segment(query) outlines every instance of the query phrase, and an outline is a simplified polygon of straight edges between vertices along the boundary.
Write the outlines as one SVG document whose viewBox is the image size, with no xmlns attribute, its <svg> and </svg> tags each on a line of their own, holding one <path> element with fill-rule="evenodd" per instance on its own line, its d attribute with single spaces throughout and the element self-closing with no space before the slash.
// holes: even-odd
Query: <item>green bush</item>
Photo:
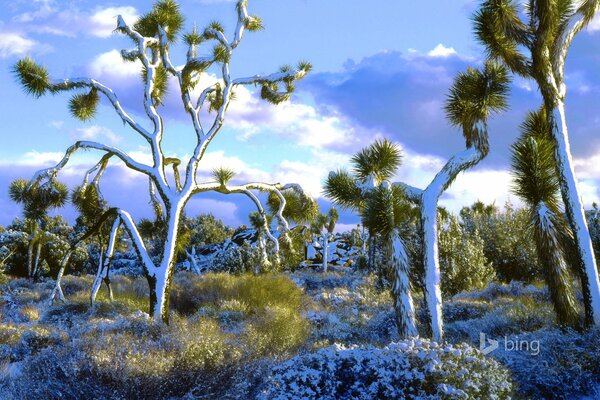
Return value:
<svg viewBox="0 0 600 400">
<path fill-rule="evenodd" d="M 307 320 L 303 318 L 300 314 L 290 309 L 278 306 L 269 306 L 265 308 L 264 313 L 258 314 L 249 325 L 247 329 L 246 339 L 249 345 L 255 350 L 257 354 L 274 355 L 289 353 L 298 349 L 302 344 L 306 342 L 310 332 L 310 326 Z"/>
<path fill-rule="evenodd" d="M 451 215 L 445 223 L 446 227 L 441 230 L 439 239 L 440 259 L 442 277 L 441 286 L 443 293 L 448 296 L 464 291 L 477 290 L 486 287 L 495 277 L 494 269 L 487 259 L 484 253 L 484 243 L 476 229 L 470 233 L 466 232 L 460 224 L 457 217 Z"/>
</svg>

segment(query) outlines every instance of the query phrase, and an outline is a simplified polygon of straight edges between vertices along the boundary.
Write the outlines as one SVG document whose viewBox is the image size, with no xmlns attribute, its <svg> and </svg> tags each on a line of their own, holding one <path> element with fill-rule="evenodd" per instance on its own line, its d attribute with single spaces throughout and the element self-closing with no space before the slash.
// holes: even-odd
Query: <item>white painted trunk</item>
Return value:
<svg viewBox="0 0 600 400">
<path fill-rule="evenodd" d="M 392 254 L 392 264 L 394 275 L 394 280 L 392 290 L 397 325 L 401 338 L 406 338 L 418 336 L 416 325 L 413 301 L 410 290 L 409 271 L 409 260 L 404 243 L 400 237 L 399 232 L 395 232 L 391 240 Z"/>
<path fill-rule="evenodd" d="M 563 200 L 567 217 L 573 231 L 577 246 L 578 255 L 583 265 L 589 291 L 590 298 L 583 300 L 591 302 L 592 317 L 595 325 L 600 325 L 600 282 L 590 234 L 582 201 L 580 197 L 570 147 L 564 102 L 559 98 L 554 117 L 555 124 L 560 121 L 559 128 L 555 133 L 556 151 L 559 173 L 559 178 Z"/>
<path fill-rule="evenodd" d="M 323 233 L 321 236 L 323 263 L 322 261 L 323 272 L 327 272 L 328 266 L 328 256 L 329 258 L 328 251 L 328 233 Z"/>
</svg>

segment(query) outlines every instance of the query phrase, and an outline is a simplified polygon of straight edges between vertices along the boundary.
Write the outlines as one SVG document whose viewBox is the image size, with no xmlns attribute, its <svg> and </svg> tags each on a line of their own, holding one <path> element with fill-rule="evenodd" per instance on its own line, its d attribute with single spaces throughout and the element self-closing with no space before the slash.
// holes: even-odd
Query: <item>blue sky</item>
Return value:
<svg viewBox="0 0 600 400">
<path fill-rule="evenodd" d="M 249 0 L 249 11 L 262 17 L 267 30 L 247 35 L 232 61 L 232 76 L 273 73 L 280 65 L 308 59 L 315 67 L 310 76 L 300 83 L 291 102 L 277 106 L 264 104 L 252 91 L 239 91 L 236 103 L 232 105 L 223 130 L 210 147 L 204 161 L 204 172 L 221 165 L 236 169 L 239 180 L 299 182 L 318 199 L 325 211 L 330 206 L 319 190 L 328 171 L 346 166 L 350 155 L 379 137 L 388 137 L 403 146 L 405 157 L 397 178 L 423 188 L 449 157 L 465 145 L 459 131 L 449 126 L 442 113 L 445 95 L 455 73 L 482 62 L 482 51 L 471 32 L 471 17 L 476 2 L 464 0 L 440 0 L 408 3 L 395 0 Z M 67 94 L 35 99 L 22 93 L 10 71 L 13 64 L 27 54 L 47 66 L 53 77 L 90 76 L 111 86 L 126 106 L 142 120 L 136 65 L 121 63 L 117 51 L 130 45 L 127 39 L 112 33 L 117 13 L 130 23 L 149 9 L 149 1 L 125 0 L 103 2 L 82 0 L 19 0 L 3 6 L 0 16 L 0 112 L 2 145 L 0 149 L 0 224 L 7 225 L 21 210 L 7 199 L 7 185 L 13 178 L 30 176 L 37 169 L 55 164 L 67 147 L 78 139 L 92 139 L 113 144 L 141 158 L 145 157 L 144 143 L 124 127 L 108 106 L 102 105 L 96 118 L 87 124 L 72 119 L 67 110 Z M 567 63 L 568 114 L 577 169 L 585 205 L 598 201 L 600 180 L 600 109 L 600 23 L 597 19 L 575 41 Z M 508 169 L 509 144 L 518 136 L 518 125 L 528 110 L 537 108 L 540 102 L 534 83 L 516 79 L 511 92 L 511 109 L 490 123 L 491 153 L 479 166 L 460 176 L 442 200 L 453 211 L 478 199 L 502 204 L 509 198 L 510 176 Z M 115 164 L 106 174 L 102 189 L 112 204 L 131 210 L 135 217 L 149 215 L 145 180 Z M 188 215 L 210 211 L 231 225 L 243 224 L 253 207 L 242 197 L 207 194 L 189 203 Z M 164 106 L 168 154 L 182 156 L 189 154 L 193 136 L 175 93 L 172 89 Z M 235 21 L 234 2 L 215 0 L 181 0 L 189 29 L 195 22 L 200 28 L 216 18 L 231 29 Z M 73 186 L 99 155 L 89 152 L 76 157 L 60 178 Z M 344 228 L 359 221 L 356 217 L 344 212 L 340 227 Z M 72 221 L 73 210 L 62 210 Z"/>
</svg>

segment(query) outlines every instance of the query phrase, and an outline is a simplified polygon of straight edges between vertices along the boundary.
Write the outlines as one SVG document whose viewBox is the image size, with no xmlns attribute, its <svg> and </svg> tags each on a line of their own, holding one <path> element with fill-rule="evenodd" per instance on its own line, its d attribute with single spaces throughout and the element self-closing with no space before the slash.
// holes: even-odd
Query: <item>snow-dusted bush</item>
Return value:
<svg viewBox="0 0 600 400">
<path fill-rule="evenodd" d="M 272 372 L 260 397 L 262 399 L 407 399 L 509 399 L 512 389 L 509 372 L 496 361 L 485 357 L 477 350 L 465 344 L 456 346 L 439 344 L 421 339 L 412 339 L 391 344 L 383 348 L 333 345 L 313 353 L 296 357 L 273 368 Z"/>
<path fill-rule="evenodd" d="M 530 343 L 536 340 L 539 344 L 539 354 L 533 354 L 527 351 L 506 351 L 503 344 L 491 354 L 510 369 L 519 392 L 524 398 L 545 399 L 574 399 L 581 395 L 588 395 L 590 399 L 597 399 L 597 393 L 594 393 L 600 385 L 600 329 L 595 329 L 584 334 L 569 330 L 565 331 L 554 328 L 550 328 L 507 338 L 513 341 L 517 340 Z"/>
<path fill-rule="evenodd" d="M 445 229 L 441 230 L 439 239 L 440 261 L 442 275 L 441 287 L 444 294 L 450 296 L 465 290 L 481 289 L 487 286 L 495 277 L 494 269 L 487 259 L 484 253 L 484 243 L 476 229 L 472 232 L 466 232 L 460 224 L 457 217 L 449 216 Z"/>
</svg>

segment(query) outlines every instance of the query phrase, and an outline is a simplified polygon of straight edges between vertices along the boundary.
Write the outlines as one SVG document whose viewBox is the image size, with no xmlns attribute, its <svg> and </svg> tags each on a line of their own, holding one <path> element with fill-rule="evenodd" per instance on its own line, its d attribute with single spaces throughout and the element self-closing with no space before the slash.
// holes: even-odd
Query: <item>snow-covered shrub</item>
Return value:
<svg viewBox="0 0 600 400">
<path fill-rule="evenodd" d="M 257 314 L 249 323 L 247 329 L 247 343 L 254 348 L 256 353 L 270 355 L 278 355 L 292 352 L 298 349 L 306 340 L 309 334 L 309 322 L 304 318 L 295 310 L 280 306 L 266 306 L 263 312 Z"/>
<path fill-rule="evenodd" d="M 509 372 L 495 360 L 485 357 L 477 350 L 465 344 L 456 346 L 439 344 L 421 339 L 413 339 L 391 344 L 383 348 L 334 345 L 320 350 L 315 353 L 299 356 L 274 367 L 260 398 L 265 399 L 418 399 L 509 399 L 512 389 Z"/>
<path fill-rule="evenodd" d="M 252 246 L 249 242 L 245 241 L 242 246 L 239 246 L 232 244 L 222 251 L 213 259 L 212 264 L 208 269 L 213 272 L 225 272 L 233 274 L 239 274 L 254 271 L 256 265 L 261 264 L 261 254 L 260 249 L 256 246 Z"/>
<path fill-rule="evenodd" d="M 462 291 L 485 288 L 496 276 L 494 270 L 484 254 L 484 243 L 476 229 L 472 232 L 466 232 L 461 226 L 456 216 L 449 216 L 445 229 L 441 229 L 439 240 L 441 275 L 441 287 L 444 294 L 450 296 Z"/>
<path fill-rule="evenodd" d="M 539 354 L 534 354 L 530 351 L 507 351 L 502 345 L 491 354 L 509 368 L 512 372 L 516 386 L 524 398 L 547 399 L 573 399 L 585 394 L 595 399 L 594 391 L 600 384 L 600 329 L 596 328 L 584 334 L 569 330 L 565 331 L 554 328 L 550 328 L 507 338 L 513 341 L 518 340 L 530 343 L 536 340 L 539 344 Z"/>
</svg>

